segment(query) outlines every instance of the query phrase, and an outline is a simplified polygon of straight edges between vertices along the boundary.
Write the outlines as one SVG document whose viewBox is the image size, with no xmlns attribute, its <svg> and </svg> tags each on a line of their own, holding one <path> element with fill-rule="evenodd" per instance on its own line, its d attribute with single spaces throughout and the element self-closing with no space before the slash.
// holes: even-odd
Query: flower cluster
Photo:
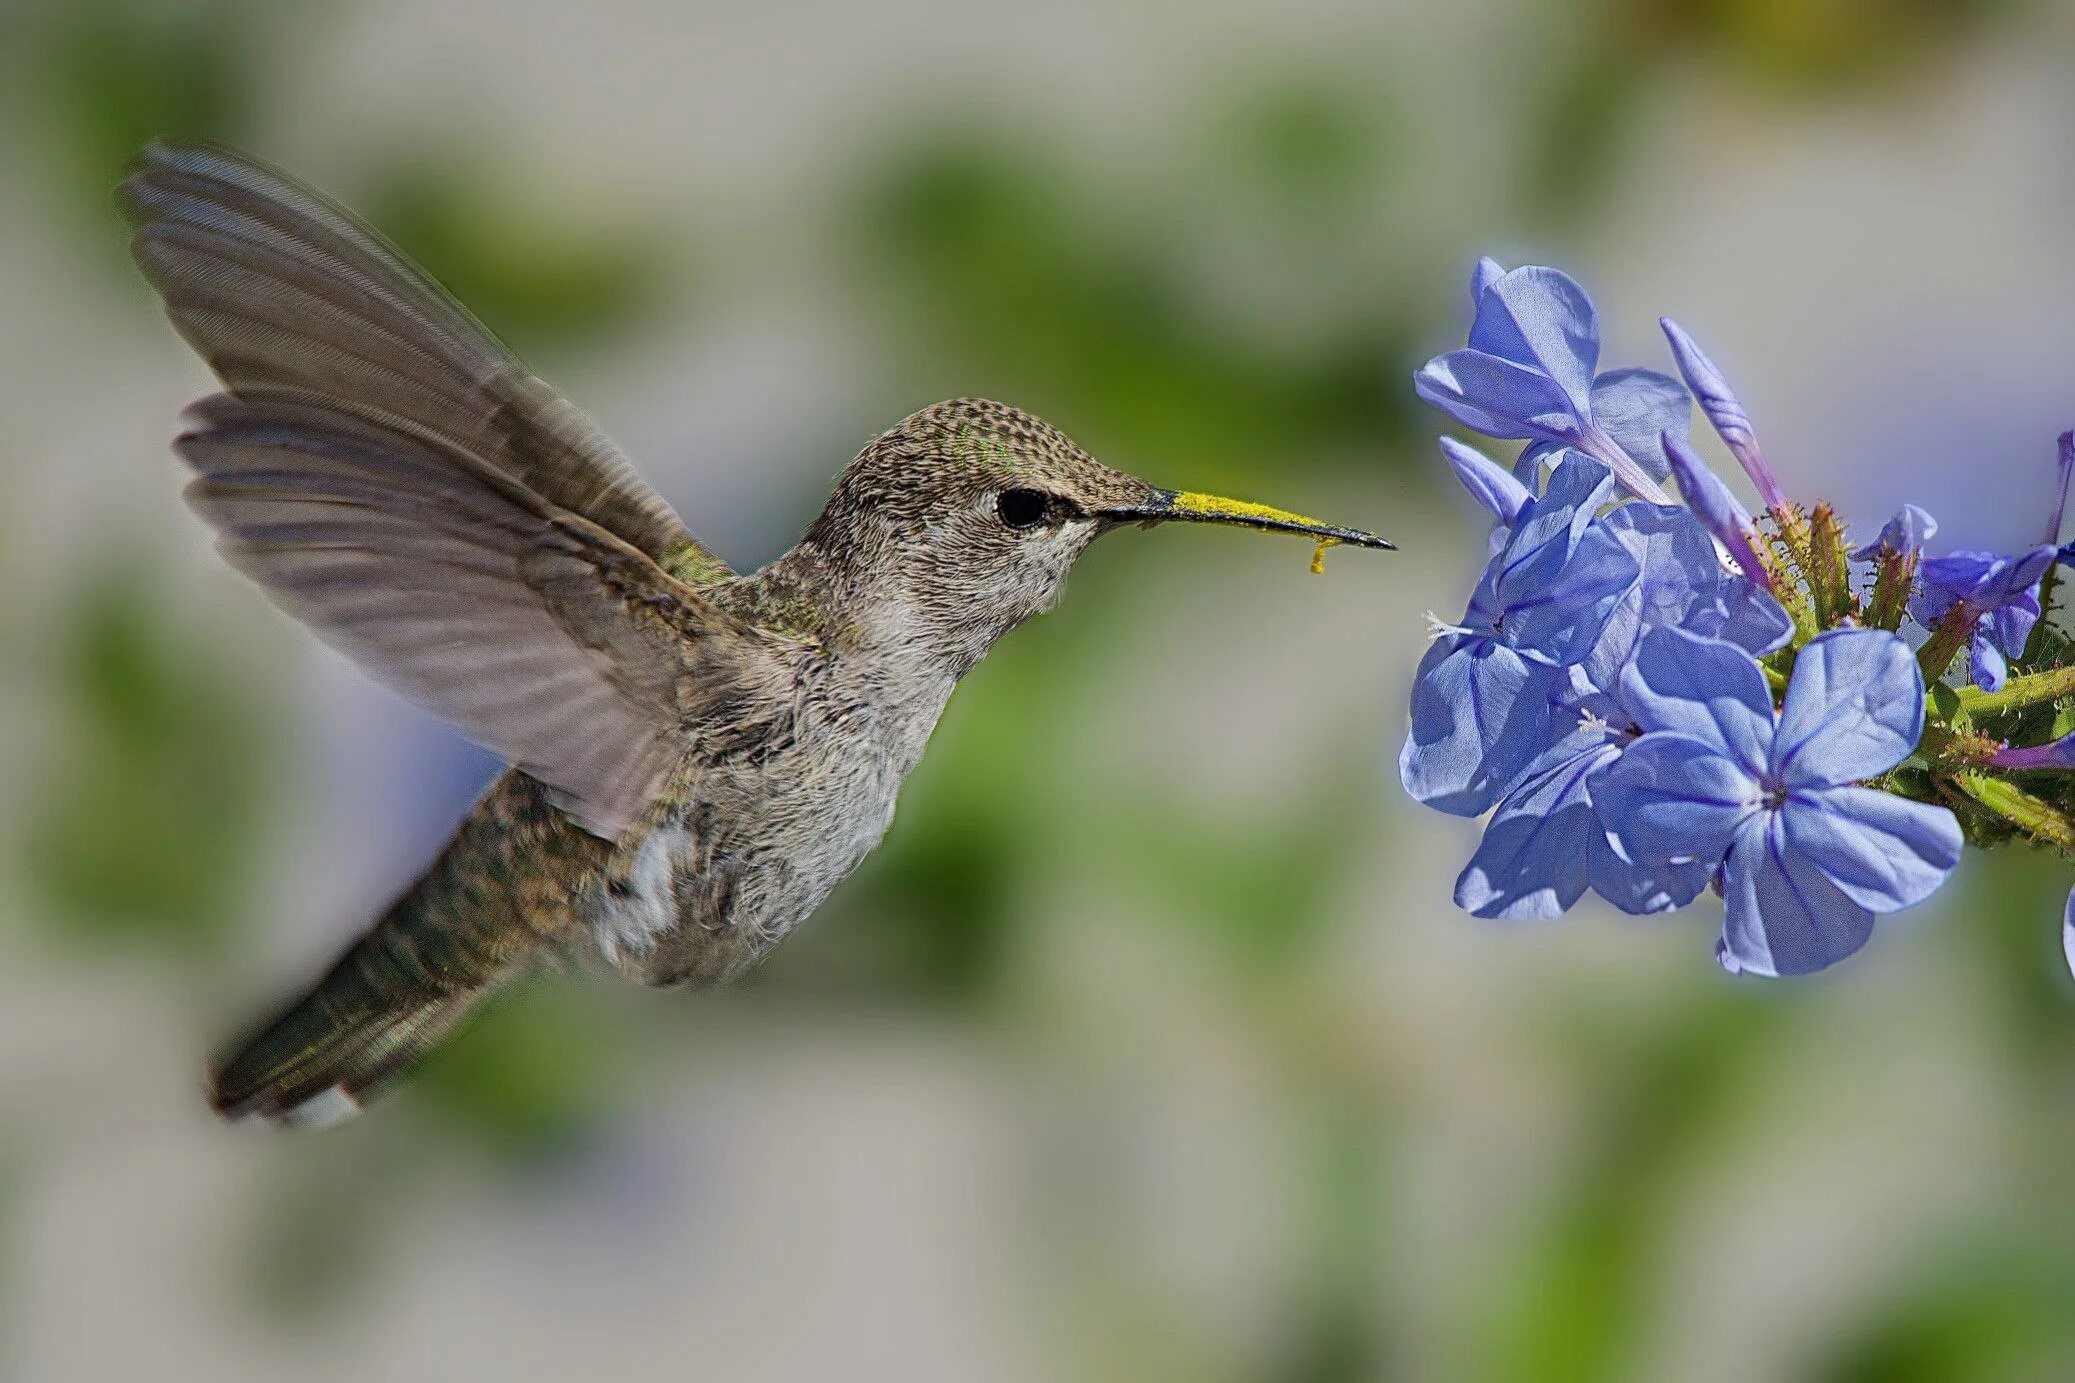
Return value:
<svg viewBox="0 0 2075 1383">
<path fill-rule="evenodd" d="M 1589 298 L 1571 277 L 1543 266 L 1506 270 L 1487 258 L 1471 278 L 1474 318 L 1466 347 L 1433 358 L 1414 378 L 1420 396 L 1478 434 L 1526 443 L 1510 466 L 1449 437 L 1440 445 L 1458 480 L 1493 521 L 1487 561 L 1460 622 L 1441 623 L 1416 675 L 1399 772 L 1412 797 L 1447 814 L 1489 818 L 1454 898 L 1476 916 L 1519 919 L 1557 916 L 1589 891 L 1631 914 L 1682 908 L 1712 886 L 1727 908 L 1716 956 L 1729 970 L 1771 976 L 1810 973 L 1851 955 L 1867 942 L 1876 916 L 1916 905 L 1945 882 L 1963 849 L 2024 839 L 2075 854 L 2075 645 L 2049 618 L 2055 563 L 2075 556 L 2057 545 L 2075 451 L 2075 433 L 2061 437 L 2058 490 L 2041 545 L 2014 554 L 1925 551 L 1937 524 L 1911 505 L 1855 550 L 1832 508 L 1791 502 L 1764 458 L 1750 420 L 1720 371 L 1674 321 L 1662 321 L 1679 377 L 1640 368 L 1599 372 L 1599 322 Z M 1758 492 L 1757 518 L 1704 462 L 1688 437 L 1694 401 Z M 2075 966 L 2075 894 L 2070 897 L 2063 942 Z"/>
</svg>

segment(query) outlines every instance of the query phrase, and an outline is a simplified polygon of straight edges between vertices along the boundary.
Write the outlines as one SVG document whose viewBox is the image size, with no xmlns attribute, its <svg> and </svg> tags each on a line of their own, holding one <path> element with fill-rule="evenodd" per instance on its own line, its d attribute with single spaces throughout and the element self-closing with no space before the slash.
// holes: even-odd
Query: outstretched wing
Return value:
<svg viewBox="0 0 2075 1383">
<path fill-rule="evenodd" d="M 659 565 L 710 581 L 728 570 L 689 534 L 601 431 L 526 369 L 427 276 L 343 209 L 274 170 L 219 148 L 153 145 L 122 190 L 138 262 L 164 297 L 171 320 L 225 382 L 228 392 L 200 402 L 176 448 L 197 473 L 189 500 L 218 531 L 223 554 L 276 602 L 369 671 L 544 783 L 564 810 L 593 833 L 616 840 L 641 818 L 686 750 L 686 726 L 733 689 L 728 652 L 758 637 Z"/>
<path fill-rule="evenodd" d="M 661 563 L 708 579 L 728 575 L 725 563 L 698 543 L 600 428 L 526 368 L 438 284 L 363 222 L 318 192 L 262 163 L 218 146 L 153 143 L 120 189 L 120 202 L 135 227 L 132 252 L 163 297 L 171 320 L 237 397 L 321 399 L 414 427 L 466 453 L 563 510 L 585 517 Z"/>
<path fill-rule="evenodd" d="M 642 817 L 688 749 L 687 727 L 732 691 L 745 644 L 760 637 L 596 523 L 558 508 L 431 432 L 376 422 L 325 404 L 288 400 L 251 402 L 221 394 L 198 403 L 176 449 L 198 474 L 187 490 L 190 503 L 218 531 L 220 551 L 282 607 L 389 686 L 420 702 L 546 785 L 559 805 L 594 834 L 616 840 Z"/>
</svg>

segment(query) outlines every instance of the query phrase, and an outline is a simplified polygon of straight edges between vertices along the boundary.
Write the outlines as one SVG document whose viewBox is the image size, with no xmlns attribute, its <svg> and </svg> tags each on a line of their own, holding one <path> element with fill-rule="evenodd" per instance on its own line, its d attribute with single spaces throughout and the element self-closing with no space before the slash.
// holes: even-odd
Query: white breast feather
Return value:
<svg viewBox="0 0 2075 1383">
<path fill-rule="evenodd" d="M 623 954 L 639 954 L 652 948 L 659 937 L 676 927 L 678 919 L 673 887 L 673 860 L 692 846 L 689 832 L 681 825 L 665 825 L 650 833 L 633 861 L 626 893 L 609 895 L 600 908 L 594 928 L 595 943 L 608 962 L 617 964 Z"/>
</svg>

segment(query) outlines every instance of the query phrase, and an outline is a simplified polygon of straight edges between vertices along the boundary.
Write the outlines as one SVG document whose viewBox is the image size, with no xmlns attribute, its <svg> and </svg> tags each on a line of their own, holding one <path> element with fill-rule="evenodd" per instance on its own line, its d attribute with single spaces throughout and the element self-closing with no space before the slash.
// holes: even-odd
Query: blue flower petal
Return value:
<svg viewBox="0 0 2075 1383">
<path fill-rule="evenodd" d="M 1787 976 L 1812 973 L 1856 953 L 1870 937 L 1874 914 L 1854 901 L 1828 879 L 1814 861 L 1785 845 L 1780 812 L 1761 812 L 1749 817 L 1738 830 L 1722 872 L 1726 913 L 1721 949 L 1735 970 L 1768 976 Z"/>
<path fill-rule="evenodd" d="M 1706 888 L 1711 868 L 1694 861 L 1632 860 L 1616 841 L 1603 830 L 1589 843 L 1588 876 L 1593 891 L 1619 909 L 1633 915 L 1654 915 L 1686 906 Z"/>
<path fill-rule="evenodd" d="M 1674 731 L 1694 738 L 1732 756 L 1747 774 L 1756 777 L 1764 773 L 1774 734 L 1773 704 L 1760 668 L 1750 655 L 1733 644 L 1668 628 L 1647 633 L 1622 680 L 1622 697 L 1646 730 Z"/>
<path fill-rule="evenodd" d="M 1771 763 L 1773 779 L 1788 787 L 1842 784 L 1876 776 L 1893 767 L 1915 749 L 1923 731 L 1925 687 L 1915 658 L 1900 636 L 1881 630 L 1847 629 L 1821 634 L 1800 651 L 1786 693 Z"/>
<path fill-rule="evenodd" d="M 1401 780 L 1408 795 L 1428 806 L 1454 815 L 1477 816 L 1491 808 L 1550 740 L 1550 697 L 1565 675 L 1526 661 L 1511 649 L 1488 638 L 1452 634 L 1434 642 L 1421 661 L 1411 696 L 1411 725 L 1400 755 Z"/>
<path fill-rule="evenodd" d="M 1709 536 L 1690 513 L 1678 507 L 1631 503 L 1608 514 L 1602 524 L 1634 558 L 1639 575 L 1610 612 L 1601 635 L 1583 665 L 1593 687 L 1618 691 L 1621 672 L 1629 663 L 1642 636 L 1649 628 L 1684 625 L 1697 606 L 1713 606 L 1723 575 Z"/>
<path fill-rule="evenodd" d="M 1472 272 L 1470 280 L 1470 295 L 1472 308 L 1474 312 L 1485 290 L 1508 271 L 1492 257 L 1486 256 L 1479 259 Z"/>
<path fill-rule="evenodd" d="M 1589 850 L 1595 838 L 1605 842 L 1587 787 L 1593 775 L 1617 757 L 1619 751 L 1599 733 L 1588 731 L 1573 735 L 1541 756 L 1494 813 L 1477 850 L 1458 879 L 1454 895 L 1457 905 L 1479 917 L 1519 920 L 1551 919 L 1569 908 L 1589 885 Z"/>
<path fill-rule="evenodd" d="M 1615 608 L 1637 579 L 1637 562 L 1608 528 L 1596 525 L 1588 528 L 1567 556 L 1552 547 L 1545 549 L 1541 561 L 1509 572 L 1504 603 L 1508 642 L 1528 656 L 1558 667 L 1579 663 L 1592 652 Z"/>
<path fill-rule="evenodd" d="M 1541 486 L 1545 464 L 1553 465 L 1570 449 L 1567 442 L 1533 441 L 1523 448 L 1513 464 L 1512 473 L 1524 485 L 1532 491 Z"/>
<path fill-rule="evenodd" d="M 2006 747 L 1991 754 L 1984 762 L 1995 767 L 2018 769 L 2053 769 L 2064 770 L 2075 768 L 2075 731 L 2049 742 L 2032 746 Z"/>
<path fill-rule="evenodd" d="M 1665 449 L 1684 501 L 1716 536 L 1725 542 L 1754 528 L 1752 517 L 1735 495 L 1691 447 L 1683 444 L 1676 436 L 1668 440 L 1660 437 L 1660 445 Z"/>
<path fill-rule="evenodd" d="M 1459 480 L 1475 500 L 1501 524 L 1512 524 L 1530 497 L 1528 490 L 1511 473 L 1478 451 L 1452 438 L 1442 437 L 1440 446 Z"/>
<path fill-rule="evenodd" d="M 1417 394 L 1473 430 L 1495 438 L 1559 440 L 1575 435 L 1580 427 L 1570 401 L 1556 382 L 1544 374 L 1478 350 L 1458 349 L 1433 358 L 1413 377 Z"/>
<path fill-rule="evenodd" d="M 1591 388 L 1592 419 L 1657 480 L 1666 479 L 1671 467 L 1662 442 L 1664 432 L 1683 439 L 1691 427 L 1691 398 L 1676 379 L 1649 369 L 1627 368 L 1601 374 Z"/>
<path fill-rule="evenodd" d="M 1951 811 L 1860 786 L 1796 791 L 1781 810 L 1786 848 L 1805 859 L 1857 904 L 1878 914 L 1913 906 L 1938 888 L 1958 863 L 1963 843 L 1959 826 Z"/>
<path fill-rule="evenodd" d="M 1550 378 L 1567 401 L 1572 416 L 1582 419 L 1590 416 L 1590 393 L 1600 349 L 1596 311 L 1581 286 L 1566 273 L 1542 266 L 1525 266 L 1501 275 L 1479 292 L 1468 347 L 1519 365 L 1531 367 Z"/>
<path fill-rule="evenodd" d="M 2001 691 L 2007 680 L 2008 662 L 1994 640 L 1983 633 L 1977 633 L 1970 645 L 1970 677 L 1973 684 L 1985 691 L 1994 692 Z"/>
<path fill-rule="evenodd" d="M 1603 464 L 1577 450 L 1565 449 L 1558 454 L 1538 505 L 1540 512 L 1561 512 L 1575 516 L 1576 531 L 1582 532 L 1583 525 L 1615 496 L 1616 483 Z"/>
<path fill-rule="evenodd" d="M 1917 505 L 1907 503 L 1900 512 L 1886 523 L 1875 540 L 1853 551 L 1851 555 L 1856 559 L 1869 560 L 1878 557 L 1883 547 L 1904 558 L 1920 553 L 1924 543 L 1936 533 L 1938 526 L 1934 518 Z"/>
<path fill-rule="evenodd" d="M 1956 604 L 1965 603 L 1976 613 L 1984 615 L 2028 600 L 2036 604 L 2036 586 L 2058 554 L 2054 547 L 2042 545 L 2007 558 L 1991 552 L 1963 550 L 1924 559 L 1918 568 L 1919 591 L 1909 604 L 1910 615 L 1927 628 L 1934 627 Z"/>
<path fill-rule="evenodd" d="M 2050 544 L 2041 544 L 2009 558 L 2000 574 L 2001 579 L 1995 590 L 1996 604 L 2005 605 L 2017 603 L 2028 597 L 2036 598 L 2036 588 L 2057 555 L 2057 548 Z"/>
<path fill-rule="evenodd" d="M 1714 428 L 1758 488 L 1762 502 L 1775 509 L 1786 501 L 1777 481 L 1763 459 L 1748 416 L 1718 367 L 1707 357 L 1688 333 L 1670 318 L 1660 318 L 1660 324 L 1670 344 L 1677 367 Z"/>
<path fill-rule="evenodd" d="M 1759 657 L 1786 646 L 1795 631 L 1792 620 L 1776 598 L 1768 591 L 1738 574 L 1725 575 L 1714 605 L 1691 616 L 1684 625 L 1692 632 L 1726 640 Z"/>
<path fill-rule="evenodd" d="M 1628 859 L 1647 862 L 1692 861 L 1711 867 L 1725 855 L 1742 821 L 1761 806 L 1760 784 L 1717 747 L 1678 733 L 1654 732 L 1635 740 L 1594 780 L 1593 795 L 1603 825 Z"/>
<path fill-rule="evenodd" d="M 2022 656 L 2041 614 L 2038 589 L 2035 585 L 1986 615 L 1977 629 L 1973 652 L 1973 680 L 1985 690 L 2001 690 L 2008 671 L 2006 660 Z"/>
</svg>

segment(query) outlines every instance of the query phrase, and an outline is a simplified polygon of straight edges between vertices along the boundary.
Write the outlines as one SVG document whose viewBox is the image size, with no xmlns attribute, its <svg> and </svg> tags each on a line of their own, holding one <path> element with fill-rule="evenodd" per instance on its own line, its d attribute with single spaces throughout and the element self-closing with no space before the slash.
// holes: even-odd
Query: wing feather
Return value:
<svg viewBox="0 0 2075 1383">
<path fill-rule="evenodd" d="M 432 278 L 345 209 L 289 176 L 245 156 L 214 146 L 153 143 L 120 193 L 134 227 L 133 252 L 179 329 L 239 399 L 301 398 L 431 434 L 563 510 L 584 517 L 656 560 L 709 580 L 728 575 L 725 564 L 695 539 L 597 426 L 526 368 Z"/>
<path fill-rule="evenodd" d="M 739 653 L 756 635 L 602 527 L 555 506 L 443 438 L 302 400 L 247 401 L 223 394 L 201 402 L 175 448 L 197 474 L 187 489 L 191 505 L 217 530 L 223 555 L 280 606 L 391 688 L 419 702 L 548 786 L 558 805 L 595 834 L 618 840 L 642 818 L 690 747 L 686 731 L 698 704 L 727 695 L 731 664 L 723 644 Z"/>
</svg>

